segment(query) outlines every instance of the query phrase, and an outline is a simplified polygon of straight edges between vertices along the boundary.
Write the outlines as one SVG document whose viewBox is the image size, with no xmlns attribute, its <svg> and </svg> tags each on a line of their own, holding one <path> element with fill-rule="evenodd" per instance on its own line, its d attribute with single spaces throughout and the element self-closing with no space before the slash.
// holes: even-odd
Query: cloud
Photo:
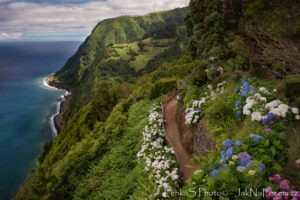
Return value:
<svg viewBox="0 0 300 200">
<path fill-rule="evenodd" d="M 1 34 L 0 32 L 0 41 L 3 40 L 17 40 L 22 39 L 23 34 L 21 33 L 6 33 L 2 32 Z"/>
<path fill-rule="evenodd" d="M 166 10 L 179 7 L 183 7 L 188 5 L 189 0 L 111 0 L 106 1 L 93 1 L 81 4 L 58 4 L 40 3 L 18 2 L 13 2 L 5 4 L 0 4 L 0 33 L 2 32 L 9 35 L 16 34 L 21 34 L 22 39 L 26 39 L 26 35 L 41 33 L 43 34 L 48 33 L 50 38 L 52 33 L 80 33 L 87 35 L 99 21 L 108 18 L 124 15 L 140 15 L 155 11 Z"/>
</svg>

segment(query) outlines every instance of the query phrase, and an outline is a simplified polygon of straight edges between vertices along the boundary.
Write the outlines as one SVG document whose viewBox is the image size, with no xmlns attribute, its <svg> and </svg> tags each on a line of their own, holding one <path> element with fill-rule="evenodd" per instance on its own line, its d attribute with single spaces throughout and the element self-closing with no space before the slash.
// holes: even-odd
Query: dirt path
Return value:
<svg viewBox="0 0 300 200">
<path fill-rule="evenodd" d="M 187 168 L 186 165 L 193 165 L 190 161 L 190 160 L 193 156 L 187 152 L 183 147 L 181 143 L 181 138 L 177 122 L 176 121 L 177 102 L 175 98 L 171 100 L 164 106 L 164 117 L 166 121 L 166 127 L 165 125 L 166 133 L 172 145 L 177 156 L 178 162 L 179 160 L 180 165 L 183 175 L 184 182 L 186 182 L 194 171 L 196 169 Z"/>
</svg>

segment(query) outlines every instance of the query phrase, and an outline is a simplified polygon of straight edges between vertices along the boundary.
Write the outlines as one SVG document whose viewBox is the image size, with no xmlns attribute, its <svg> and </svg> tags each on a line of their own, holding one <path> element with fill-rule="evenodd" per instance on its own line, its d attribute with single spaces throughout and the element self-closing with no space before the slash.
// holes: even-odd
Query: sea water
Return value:
<svg viewBox="0 0 300 200">
<path fill-rule="evenodd" d="M 51 127 L 50 118 L 57 110 L 57 104 L 64 92 L 47 88 L 43 83 L 43 79 L 61 68 L 70 56 L 74 54 L 79 45 L 79 42 L 24 42 L 20 43 L 0 43 L 0 200 L 12 199 L 15 195 L 20 185 L 24 180 L 31 169 L 35 169 L 37 165 L 37 159 L 42 150 L 43 144 L 52 139 L 53 134 Z"/>
</svg>

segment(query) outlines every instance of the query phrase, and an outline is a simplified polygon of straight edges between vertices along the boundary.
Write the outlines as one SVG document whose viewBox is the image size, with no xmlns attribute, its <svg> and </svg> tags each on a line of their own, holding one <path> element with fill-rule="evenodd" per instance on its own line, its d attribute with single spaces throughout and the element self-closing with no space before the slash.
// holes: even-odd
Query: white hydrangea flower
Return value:
<svg viewBox="0 0 300 200">
<path fill-rule="evenodd" d="M 212 85 L 210 84 L 206 86 L 211 90 L 213 89 Z"/>
<path fill-rule="evenodd" d="M 289 106 L 285 104 L 280 104 L 278 107 L 280 114 L 281 117 L 286 117 L 286 113 L 288 112 Z"/>
<path fill-rule="evenodd" d="M 270 94 L 270 92 L 264 87 L 260 87 L 259 90 L 259 92 L 266 94 Z"/>
<path fill-rule="evenodd" d="M 277 100 L 274 100 L 270 102 L 265 105 L 265 108 L 269 109 L 269 108 L 273 107 L 277 107 L 280 103 L 281 105 L 281 101 Z"/>
<path fill-rule="evenodd" d="M 253 112 L 251 116 L 251 120 L 254 121 L 261 121 L 263 119 L 262 116 L 261 112 Z"/>
<path fill-rule="evenodd" d="M 298 115 L 299 113 L 299 109 L 295 107 L 293 108 L 291 108 L 293 114 Z"/>
</svg>

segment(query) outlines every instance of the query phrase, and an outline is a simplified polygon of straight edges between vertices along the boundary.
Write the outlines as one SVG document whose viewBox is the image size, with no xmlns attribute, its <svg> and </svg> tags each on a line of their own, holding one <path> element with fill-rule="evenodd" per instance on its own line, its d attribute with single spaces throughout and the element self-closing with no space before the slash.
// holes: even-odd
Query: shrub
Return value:
<svg viewBox="0 0 300 200">
<path fill-rule="evenodd" d="M 171 90 L 176 87 L 177 81 L 172 79 L 162 79 L 158 81 L 153 85 L 153 86 L 151 90 L 150 97 L 152 99 L 154 99 L 160 96 L 160 95 L 168 93 Z"/>
<path fill-rule="evenodd" d="M 297 100 L 299 96 L 300 98 L 300 78 L 289 78 L 285 79 L 285 95 L 292 101 L 296 101 L 296 98 Z"/>
<path fill-rule="evenodd" d="M 236 96 L 232 93 L 233 89 L 233 85 L 227 87 L 223 94 L 219 96 L 216 100 L 211 103 L 205 112 L 205 116 L 209 123 L 209 126 L 213 128 L 211 131 L 212 131 L 214 135 L 218 135 L 232 129 L 234 121 L 235 122 L 237 122 L 235 113 L 231 111 L 234 109 L 234 105 L 236 101 Z"/>
</svg>

